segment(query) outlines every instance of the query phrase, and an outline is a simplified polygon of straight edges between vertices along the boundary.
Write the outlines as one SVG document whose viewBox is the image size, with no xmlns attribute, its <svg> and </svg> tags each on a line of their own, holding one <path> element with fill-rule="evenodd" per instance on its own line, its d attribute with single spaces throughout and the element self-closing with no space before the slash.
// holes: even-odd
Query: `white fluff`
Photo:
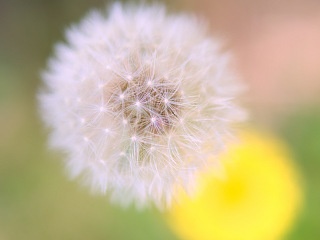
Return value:
<svg viewBox="0 0 320 240">
<path fill-rule="evenodd" d="M 66 31 L 66 43 L 57 44 L 54 56 L 50 60 L 43 79 L 46 86 L 40 95 L 41 113 L 45 122 L 52 130 L 50 138 L 50 144 L 66 153 L 66 163 L 72 177 L 84 176 L 93 189 L 103 193 L 109 192 L 114 200 L 126 204 L 133 202 L 140 206 L 144 206 L 151 201 L 160 207 L 171 203 L 175 187 L 180 185 L 187 189 L 192 185 L 194 172 L 207 164 L 208 158 L 217 154 L 230 132 L 230 124 L 238 121 L 242 112 L 233 102 L 239 91 L 239 86 L 229 68 L 229 55 L 221 53 L 219 43 L 213 39 L 208 38 L 205 27 L 191 15 L 168 15 L 160 5 L 133 7 L 114 4 L 108 13 L 93 11 L 79 23 Z"/>
</svg>

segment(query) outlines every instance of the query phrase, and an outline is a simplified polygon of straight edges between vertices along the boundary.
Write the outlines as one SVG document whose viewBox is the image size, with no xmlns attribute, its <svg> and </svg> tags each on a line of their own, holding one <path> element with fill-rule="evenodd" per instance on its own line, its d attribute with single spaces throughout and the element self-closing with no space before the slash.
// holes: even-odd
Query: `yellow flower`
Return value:
<svg viewBox="0 0 320 240">
<path fill-rule="evenodd" d="M 184 192 L 179 193 L 179 204 L 175 204 L 169 212 L 169 222 L 174 230 L 184 239 L 193 240 L 269 240 L 281 239 L 288 230 L 292 224 L 300 205 L 302 196 L 297 174 L 284 145 L 277 139 L 253 131 L 249 131 L 241 134 L 240 141 L 230 146 L 229 151 L 221 156 L 225 171 L 225 177 L 219 179 L 212 169 L 199 177 L 196 194 L 189 198 Z"/>
</svg>

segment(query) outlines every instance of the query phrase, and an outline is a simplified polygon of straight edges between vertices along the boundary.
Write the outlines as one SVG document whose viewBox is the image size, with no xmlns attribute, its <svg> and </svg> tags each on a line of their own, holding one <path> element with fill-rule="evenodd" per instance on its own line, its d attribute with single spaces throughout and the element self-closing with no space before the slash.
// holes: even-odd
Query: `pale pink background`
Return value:
<svg viewBox="0 0 320 240">
<path fill-rule="evenodd" d="M 320 1 L 302 0 L 270 0 L 266 1 L 258 0 L 227 0 L 223 1 L 211 0 L 189 0 L 187 6 L 191 11 L 195 11 L 198 15 L 208 20 L 213 33 L 227 40 L 228 46 L 234 53 L 237 66 L 243 80 L 248 83 L 249 89 L 245 101 L 252 111 L 252 119 L 270 123 L 303 107 L 320 103 Z"/>
</svg>

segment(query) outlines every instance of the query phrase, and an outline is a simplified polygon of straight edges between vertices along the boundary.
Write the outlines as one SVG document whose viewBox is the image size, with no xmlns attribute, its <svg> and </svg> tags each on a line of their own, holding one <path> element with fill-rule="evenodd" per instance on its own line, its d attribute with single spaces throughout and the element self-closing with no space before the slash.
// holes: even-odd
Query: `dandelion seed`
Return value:
<svg viewBox="0 0 320 240">
<path fill-rule="evenodd" d="M 131 139 L 132 141 L 136 141 L 137 139 L 137 137 L 136 136 L 132 136 Z"/>
<path fill-rule="evenodd" d="M 129 82 L 130 81 L 134 78 L 130 75 L 127 75 L 126 78 Z"/>
<path fill-rule="evenodd" d="M 152 117 L 151 120 L 152 123 L 155 123 L 156 122 L 156 118 L 154 117 Z"/>
<path fill-rule="evenodd" d="M 83 118 L 80 118 L 80 122 L 83 124 L 87 121 Z"/>
<path fill-rule="evenodd" d="M 174 15 L 167 14 L 164 7 L 158 5 L 134 7 L 124 7 L 120 4 L 114 4 L 107 13 L 94 11 L 84 18 L 80 24 L 72 26 L 66 33 L 66 43 L 58 44 L 43 77 L 46 88 L 39 97 L 43 119 L 52 129 L 50 141 L 53 146 L 67 153 L 68 166 L 73 175 L 85 175 L 88 182 L 95 189 L 101 192 L 109 191 L 115 201 L 126 203 L 134 202 L 141 206 L 153 202 L 160 207 L 170 204 L 174 188 L 177 184 L 188 188 L 193 178 L 194 172 L 207 164 L 208 156 L 216 155 L 230 133 L 230 125 L 240 120 L 243 111 L 233 102 L 240 91 L 238 83 L 229 67 L 229 55 L 220 51 L 220 44 L 209 36 L 201 23 L 194 17 L 186 14 Z M 89 136 L 88 141 L 83 141 L 82 136 Z M 100 163 L 100 159 L 104 159 L 104 168 Z M 66 124 L 66 122 L 78 123 L 80 118 L 80 124 Z M 213 147 L 208 150 L 208 143 Z"/>
<path fill-rule="evenodd" d="M 106 166 L 106 164 L 104 160 L 102 159 L 101 158 L 99 162 L 104 166 Z"/>
<path fill-rule="evenodd" d="M 141 105 L 140 100 L 139 102 L 138 100 L 135 104 L 137 107 L 138 109 Z"/>
</svg>

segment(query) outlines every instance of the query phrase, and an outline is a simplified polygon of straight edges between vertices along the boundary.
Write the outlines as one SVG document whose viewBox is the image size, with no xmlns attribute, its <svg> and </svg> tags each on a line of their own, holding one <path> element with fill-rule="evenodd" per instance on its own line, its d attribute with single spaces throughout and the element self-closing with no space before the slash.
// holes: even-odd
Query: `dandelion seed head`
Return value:
<svg viewBox="0 0 320 240">
<path fill-rule="evenodd" d="M 40 95 L 39 99 L 44 121 L 52 130 L 50 141 L 51 145 L 67 153 L 68 167 L 72 176 L 86 176 L 87 182 L 95 189 L 101 192 L 109 192 L 114 200 L 126 204 L 134 202 L 142 206 L 152 202 L 161 207 L 171 203 L 175 186 L 180 185 L 187 188 L 196 171 L 207 164 L 208 156 L 216 155 L 230 132 L 230 125 L 241 120 L 242 110 L 236 105 L 234 100 L 241 90 L 234 74 L 229 65 L 229 54 L 221 52 L 219 42 L 210 38 L 202 24 L 194 17 L 186 14 L 174 15 L 167 14 L 164 7 L 159 5 L 134 7 L 115 4 L 106 12 L 92 12 L 77 25 L 73 26 L 66 31 L 66 42 L 58 44 L 45 72 L 43 78 L 46 88 Z M 208 151 L 206 147 L 208 143 L 212 146 Z"/>
</svg>

